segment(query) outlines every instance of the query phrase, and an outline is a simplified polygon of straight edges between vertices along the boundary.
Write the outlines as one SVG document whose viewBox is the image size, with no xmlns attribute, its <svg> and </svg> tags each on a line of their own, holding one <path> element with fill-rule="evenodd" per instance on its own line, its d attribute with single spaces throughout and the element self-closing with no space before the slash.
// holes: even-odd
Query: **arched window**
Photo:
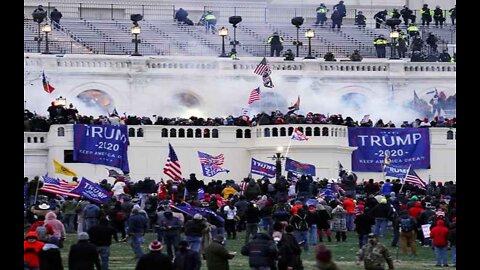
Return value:
<svg viewBox="0 0 480 270">
<path fill-rule="evenodd" d="M 236 138 L 243 138 L 243 133 L 242 129 L 237 129 L 236 132 Z"/>
<path fill-rule="evenodd" d="M 184 138 L 185 136 L 185 131 L 182 127 L 182 129 L 179 129 L 179 138 Z"/>
<path fill-rule="evenodd" d="M 288 130 L 288 136 L 291 136 L 293 134 L 294 128 L 293 127 L 289 127 Z"/>
<path fill-rule="evenodd" d="M 245 138 L 251 138 L 251 130 L 250 129 L 246 129 L 245 132 Z"/>
<path fill-rule="evenodd" d="M 219 137 L 218 133 L 218 129 L 213 129 L 212 132 L 212 138 L 218 138 Z"/>
<path fill-rule="evenodd" d="M 195 130 L 195 138 L 201 138 L 202 134 L 202 130 L 198 128 L 196 129 Z"/>
<path fill-rule="evenodd" d="M 278 129 L 279 128 L 272 128 L 272 137 L 278 137 L 279 136 Z"/>
<path fill-rule="evenodd" d="M 139 128 L 137 131 L 137 137 L 143 137 L 144 135 L 143 128 Z"/>
<path fill-rule="evenodd" d="M 34 137 L 33 140 L 34 143 L 37 143 L 38 142 L 38 138 L 36 137 Z"/>
<path fill-rule="evenodd" d="M 128 132 L 128 136 L 131 137 L 135 137 L 135 129 L 133 128 L 129 128 Z"/>
<path fill-rule="evenodd" d="M 161 132 L 161 137 L 163 138 L 168 137 L 168 129 L 167 128 L 163 128 Z"/>
<path fill-rule="evenodd" d="M 334 137 L 338 137 L 338 128 L 334 128 L 333 131 L 333 135 Z"/>
<path fill-rule="evenodd" d="M 172 128 L 171 130 L 170 128 L 170 138 L 176 138 L 177 136 L 177 134 L 176 129 Z"/>
<path fill-rule="evenodd" d="M 286 136 L 286 128 L 282 127 L 281 129 L 280 127 L 280 136 Z"/>
<path fill-rule="evenodd" d="M 27 143 L 31 143 L 31 137 L 27 137 Z"/>
<path fill-rule="evenodd" d="M 44 142 L 44 137 L 40 137 L 40 143 L 44 143 L 45 141 Z"/>
<path fill-rule="evenodd" d="M 270 129 L 269 128 L 265 128 L 264 131 L 264 137 L 270 137 Z"/>
<path fill-rule="evenodd" d="M 314 130 L 314 136 L 320 136 L 320 128 L 319 127 L 315 127 Z"/>
<path fill-rule="evenodd" d="M 312 136 L 312 128 L 311 127 L 307 127 L 306 130 L 305 135 L 308 136 Z"/>
<path fill-rule="evenodd" d="M 322 136 L 329 136 L 329 131 L 327 127 L 323 127 L 325 128 L 322 128 Z"/>
<path fill-rule="evenodd" d="M 298 127 L 298 130 L 303 133 L 304 131 L 303 127 Z M 291 134 L 290 133 L 290 135 L 291 135 Z"/>
<path fill-rule="evenodd" d="M 65 136 L 65 131 L 64 127 L 59 127 L 57 131 L 57 135 L 58 137 L 62 137 Z"/>
<path fill-rule="evenodd" d="M 187 129 L 187 138 L 193 138 L 193 129 Z"/>
<path fill-rule="evenodd" d="M 204 138 L 210 138 L 210 129 L 204 129 Z"/>
<path fill-rule="evenodd" d="M 447 140 L 453 140 L 454 136 L 454 135 L 452 130 L 448 130 L 447 133 Z"/>
</svg>

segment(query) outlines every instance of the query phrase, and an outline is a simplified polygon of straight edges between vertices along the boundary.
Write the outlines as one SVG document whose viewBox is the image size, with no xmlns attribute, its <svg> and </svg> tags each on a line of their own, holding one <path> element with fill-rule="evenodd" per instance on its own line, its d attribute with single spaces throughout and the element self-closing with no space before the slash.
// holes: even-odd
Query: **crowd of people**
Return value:
<svg viewBox="0 0 480 270">
<path fill-rule="evenodd" d="M 115 113 L 105 116 L 101 115 L 96 118 L 89 116 L 79 114 L 77 109 L 70 103 L 68 107 L 61 105 L 56 105 L 53 101 L 51 105 L 48 109 L 49 117 L 42 116 L 31 112 L 27 109 L 24 110 L 24 131 L 41 132 L 48 132 L 50 125 L 55 124 L 97 124 L 102 125 L 106 124 L 121 125 L 157 125 L 180 126 L 244 126 L 271 125 L 294 124 L 323 124 L 344 125 L 350 127 L 396 127 L 392 120 L 385 123 L 380 119 L 374 123 L 369 117 L 363 119 L 359 122 L 354 120 L 350 117 L 343 118 L 341 114 L 328 115 L 310 112 L 304 115 L 293 112 L 289 112 L 284 114 L 278 110 L 268 114 L 264 112 L 258 114 L 251 118 L 246 115 L 235 117 L 231 115 L 227 117 L 204 118 L 200 117 L 181 118 L 177 117 L 171 118 L 159 116 L 153 116 L 153 120 L 149 117 L 130 116 L 121 117 Z M 422 119 L 418 118 L 411 122 L 405 120 L 400 127 L 456 127 L 456 117 L 449 118 L 442 116 L 436 116 L 431 119 L 426 118 Z"/>
<path fill-rule="evenodd" d="M 232 180 L 212 180 L 207 185 L 191 173 L 189 179 L 158 181 L 148 178 L 134 183 L 124 176 L 117 176 L 112 186 L 105 178 L 100 184 L 113 195 L 107 203 L 100 205 L 82 198 L 66 198 L 37 190 L 44 183 L 37 177 L 29 181 L 25 177 L 26 199 L 24 258 L 26 269 L 43 269 L 42 264 L 59 264 L 61 270 L 61 252 L 67 233 L 76 233 L 78 242 L 71 246 L 68 256 L 69 269 L 108 269 L 111 241 L 129 243 L 137 263 L 136 269 L 153 269 L 160 266 L 164 269 L 201 269 L 202 258 L 206 260 L 207 269 L 228 269 L 228 260 L 237 255 L 225 248 L 225 242 L 236 239 L 239 233 L 245 232 L 245 241 L 240 253 L 248 257 L 250 269 L 303 269 L 301 254 L 313 247 L 318 269 L 338 269 L 330 251 L 322 243 L 335 241 L 342 246 L 352 231 L 358 235 L 357 264 L 363 263 L 366 269 L 386 269 L 394 269 L 392 257 L 387 246 L 395 247 L 400 246 L 403 255 L 417 256 L 416 245 L 431 247 L 434 251 L 437 266 L 448 266 L 448 250 L 452 253 L 452 264 L 456 265 L 456 184 L 452 181 L 439 182 L 431 181 L 425 190 L 407 183 L 403 184 L 399 179 L 380 181 L 370 179 L 366 182 L 357 183 L 351 172 L 341 171 L 337 179 L 316 179 L 307 175 L 288 175 L 272 181 L 266 177 L 255 180 L 251 175 L 239 182 Z M 156 233 L 156 239 L 149 244 L 149 253 L 144 253 L 143 245 L 145 233 Z M 390 245 L 381 242 L 390 231 L 393 236 Z M 426 225 L 430 227 L 428 236 L 422 228 Z M 191 212 L 187 209 L 200 209 L 204 211 Z"/>
</svg>

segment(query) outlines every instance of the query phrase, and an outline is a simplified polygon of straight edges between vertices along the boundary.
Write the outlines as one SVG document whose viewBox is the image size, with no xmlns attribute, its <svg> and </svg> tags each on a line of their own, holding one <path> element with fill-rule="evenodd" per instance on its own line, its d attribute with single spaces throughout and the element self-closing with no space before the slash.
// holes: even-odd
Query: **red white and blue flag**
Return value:
<svg viewBox="0 0 480 270">
<path fill-rule="evenodd" d="M 76 186 L 70 184 L 66 181 L 62 179 L 57 179 L 46 176 L 42 176 L 44 184 L 43 185 L 39 190 L 44 192 L 51 193 L 58 195 L 73 197 L 80 197 L 80 195 L 70 192 L 76 188 Z"/>
<path fill-rule="evenodd" d="M 417 174 L 412 168 L 410 168 L 407 173 L 405 179 L 405 183 L 408 183 L 414 186 L 416 186 L 422 189 L 426 189 L 426 184 Z"/>
<path fill-rule="evenodd" d="M 201 152 L 198 151 L 198 154 L 200 161 L 202 169 L 203 175 L 207 177 L 211 177 L 221 172 L 228 172 L 230 171 L 219 166 L 224 163 L 224 156 L 225 155 L 221 154 L 217 156 L 212 156 L 208 154 Z"/>
<path fill-rule="evenodd" d="M 167 160 L 167 161 L 163 170 L 164 174 L 174 180 L 182 179 L 182 175 L 181 168 L 178 158 L 171 144 L 169 142 L 169 154 Z"/>
<path fill-rule="evenodd" d="M 51 85 L 50 84 L 45 75 L 43 71 L 42 73 L 42 80 L 44 91 L 48 92 L 46 93 L 51 93 L 53 92 L 55 88 Z"/>
<path fill-rule="evenodd" d="M 248 104 L 252 104 L 254 101 L 259 100 L 260 100 L 260 89 L 258 86 L 257 88 L 253 89 L 250 94 L 248 102 Z"/>
<path fill-rule="evenodd" d="M 300 102 L 300 98 L 298 95 L 297 100 L 292 106 L 288 107 L 288 111 L 289 110 L 287 114 L 293 113 L 294 112 L 298 110 L 299 110 Z"/>
<path fill-rule="evenodd" d="M 297 128 L 295 128 L 292 134 L 291 139 L 301 141 L 308 140 L 308 138 Z"/>
</svg>

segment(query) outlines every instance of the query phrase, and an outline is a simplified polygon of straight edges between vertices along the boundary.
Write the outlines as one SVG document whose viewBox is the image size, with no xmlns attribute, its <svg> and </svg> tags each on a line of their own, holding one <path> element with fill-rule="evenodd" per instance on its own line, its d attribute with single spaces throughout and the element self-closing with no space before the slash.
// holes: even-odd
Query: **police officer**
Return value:
<svg viewBox="0 0 480 270">
<path fill-rule="evenodd" d="M 437 49 L 438 45 L 437 46 L 438 39 L 433 33 L 429 33 L 429 35 L 426 40 L 426 42 L 430 47 L 430 54 L 437 53 Z"/>
<path fill-rule="evenodd" d="M 415 35 L 411 43 L 412 48 L 412 52 L 418 52 L 422 51 L 424 41 L 423 43 L 423 41 L 419 35 Z"/>
<path fill-rule="evenodd" d="M 323 26 L 323 25 L 327 19 L 326 14 L 328 11 L 324 3 L 321 3 L 319 7 L 316 9 L 317 17 L 315 24 L 318 25 Z"/>
<path fill-rule="evenodd" d="M 56 29 L 59 28 L 60 20 L 63 16 L 61 12 L 60 12 L 55 8 L 50 14 L 50 19 L 51 17 L 52 22 L 56 22 L 54 23 L 52 23 Z"/>
<path fill-rule="evenodd" d="M 391 18 L 398 19 L 399 19 L 401 15 L 398 11 L 398 9 L 393 9 L 393 10 L 390 14 Z"/>
<path fill-rule="evenodd" d="M 399 57 L 401 58 L 405 58 L 405 56 L 408 46 L 409 37 L 404 32 L 400 31 L 399 32 L 399 37 L 397 40 L 397 44 L 396 44 Z"/>
<path fill-rule="evenodd" d="M 451 62 L 452 59 L 447 49 L 444 49 L 442 53 L 440 54 L 439 55 L 438 61 L 441 62 Z"/>
<path fill-rule="evenodd" d="M 359 62 L 363 60 L 363 57 L 360 55 L 359 50 L 354 50 L 353 54 L 351 55 L 350 56 L 350 60 L 353 61 L 359 61 Z"/>
<path fill-rule="evenodd" d="M 419 29 L 415 24 L 411 23 L 407 29 L 407 31 L 406 29 L 408 35 L 413 38 L 413 37 L 418 36 L 419 36 L 420 32 L 419 33 Z"/>
<path fill-rule="evenodd" d="M 295 55 L 292 51 L 291 49 L 287 49 L 283 56 L 285 57 L 284 60 L 287 61 L 294 61 L 295 57 Z"/>
<path fill-rule="evenodd" d="M 386 56 L 386 47 L 388 44 L 387 38 L 386 40 L 384 36 L 385 35 L 379 35 L 373 42 L 374 45 L 376 49 L 377 57 L 380 58 L 385 58 Z"/>
<path fill-rule="evenodd" d="M 366 17 L 364 16 L 362 11 L 358 11 L 358 13 L 355 18 L 355 24 L 359 26 L 359 28 L 364 28 L 366 25 Z"/>
<path fill-rule="evenodd" d="M 387 10 L 382 10 L 384 11 L 380 11 L 374 15 L 375 23 L 376 21 L 375 28 L 378 29 L 379 29 L 382 22 L 383 24 L 386 20 L 387 12 L 388 14 Z"/>
<path fill-rule="evenodd" d="M 269 36 L 267 41 L 270 45 L 271 47 L 271 52 L 270 56 L 273 57 L 275 51 L 275 56 L 278 57 L 280 56 L 280 52 L 283 50 L 283 46 L 282 44 L 284 41 L 283 37 L 279 36 L 278 32 L 274 32 L 271 36 Z"/>
<path fill-rule="evenodd" d="M 408 26 L 410 20 L 413 13 L 413 11 L 412 10 L 407 7 L 409 6 L 404 5 L 402 11 L 401 9 L 400 13 L 404 21 L 405 26 Z"/>
<path fill-rule="evenodd" d="M 378 240 L 374 234 L 370 233 L 368 236 L 368 243 L 362 247 L 357 254 L 357 260 L 356 264 L 360 265 L 361 261 L 364 261 L 365 270 L 385 270 L 385 263 L 387 263 L 389 270 L 394 270 L 393 260 L 390 254 L 388 249 L 381 243 Z"/>
<path fill-rule="evenodd" d="M 206 33 L 210 32 L 213 34 L 215 34 L 216 31 L 215 26 L 217 21 L 216 17 L 213 13 L 212 11 L 207 11 L 207 13 L 204 18 L 205 22 L 206 29 Z"/>
<path fill-rule="evenodd" d="M 456 6 L 455 4 L 454 8 L 450 9 L 449 12 L 451 18 L 452 24 L 453 25 L 455 25 L 456 15 Z"/>
<path fill-rule="evenodd" d="M 443 27 L 443 23 L 445 20 L 443 13 L 443 10 L 441 9 L 439 5 L 438 4 L 433 12 L 433 18 L 435 22 L 435 26 L 438 27 L 438 24 L 440 24 L 441 29 Z"/>
<path fill-rule="evenodd" d="M 432 20 L 431 12 L 429 8 L 428 9 L 428 4 L 424 4 L 421 10 L 420 11 L 422 23 L 422 26 L 424 26 L 426 22 L 427 26 L 429 26 L 429 25 Z"/>
</svg>

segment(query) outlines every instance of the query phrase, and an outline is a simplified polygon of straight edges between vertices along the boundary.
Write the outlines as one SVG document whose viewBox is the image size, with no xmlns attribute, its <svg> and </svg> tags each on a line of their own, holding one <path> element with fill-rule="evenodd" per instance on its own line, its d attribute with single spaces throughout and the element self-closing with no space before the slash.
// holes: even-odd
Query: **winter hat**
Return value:
<svg viewBox="0 0 480 270">
<path fill-rule="evenodd" d="M 418 197 L 415 195 L 411 197 L 411 200 L 414 201 L 418 201 Z"/>
<path fill-rule="evenodd" d="M 82 232 L 78 234 L 78 241 L 83 240 L 89 240 L 89 234 L 86 232 Z"/>
<path fill-rule="evenodd" d="M 162 243 L 159 241 L 155 240 L 150 243 L 149 248 L 152 251 L 160 251 L 163 247 Z"/>
<path fill-rule="evenodd" d="M 287 225 L 285 229 L 286 232 L 289 233 L 293 232 L 294 231 L 294 227 L 291 225 Z"/>
<path fill-rule="evenodd" d="M 194 215 L 193 219 L 196 220 L 202 220 L 203 218 L 204 217 L 200 214 L 198 213 Z"/>
</svg>

